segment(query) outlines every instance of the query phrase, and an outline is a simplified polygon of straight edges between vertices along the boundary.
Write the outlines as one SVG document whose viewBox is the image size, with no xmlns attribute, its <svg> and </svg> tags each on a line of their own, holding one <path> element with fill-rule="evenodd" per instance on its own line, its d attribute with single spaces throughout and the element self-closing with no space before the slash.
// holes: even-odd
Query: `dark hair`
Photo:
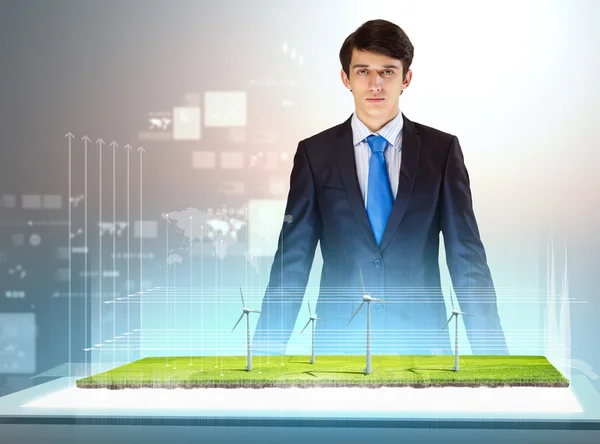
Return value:
<svg viewBox="0 0 600 444">
<path fill-rule="evenodd" d="M 368 21 L 364 23 L 346 38 L 340 50 L 339 56 L 342 67 L 347 76 L 350 76 L 350 66 L 353 49 L 381 54 L 402 61 L 403 75 L 404 78 L 412 62 L 414 52 L 414 48 L 410 40 L 404 31 L 400 27 L 395 24 L 385 20 L 378 19 Z"/>
</svg>

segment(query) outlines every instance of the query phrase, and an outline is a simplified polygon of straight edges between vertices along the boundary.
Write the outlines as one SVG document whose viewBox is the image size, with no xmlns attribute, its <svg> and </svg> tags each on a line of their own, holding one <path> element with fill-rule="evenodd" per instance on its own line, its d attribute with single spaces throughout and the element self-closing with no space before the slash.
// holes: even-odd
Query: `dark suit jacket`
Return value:
<svg viewBox="0 0 600 444">
<path fill-rule="evenodd" d="M 459 320 L 459 329 L 465 327 L 474 354 L 505 354 L 506 346 L 497 310 L 495 292 L 472 206 L 469 179 L 458 139 L 454 136 L 409 120 L 404 116 L 400 177 L 398 191 L 380 246 L 374 240 L 357 178 L 350 119 L 300 142 L 294 160 L 285 217 L 254 339 L 254 347 L 257 352 L 284 352 L 299 313 L 318 241 L 321 246 L 323 265 L 316 313 L 326 321 L 317 321 L 316 343 L 319 351 L 328 354 L 365 353 L 366 308 L 347 327 L 347 323 L 363 299 L 359 269 L 363 272 L 366 291 L 373 297 L 393 302 L 389 304 L 371 304 L 372 347 L 375 353 L 451 354 L 448 330 L 441 330 L 450 314 L 444 303 L 440 282 L 439 257 L 440 230 L 443 236 L 450 276 L 461 310 L 476 315 Z"/>
</svg>

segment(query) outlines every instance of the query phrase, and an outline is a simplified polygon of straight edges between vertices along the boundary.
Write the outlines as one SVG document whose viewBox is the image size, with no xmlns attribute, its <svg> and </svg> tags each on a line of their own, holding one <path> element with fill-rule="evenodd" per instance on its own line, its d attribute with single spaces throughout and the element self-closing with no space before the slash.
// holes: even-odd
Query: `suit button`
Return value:
<svg viewBox="0 0 600 444">
<path fill-rule="evenodd" d="M 383 311 L 383 304 L 379 302 L 377 304 L 376 302 L 375 309 L 378 311 Z"/>
<path fill-rule="evenodd" d="M 382 263 L 381 259 L 377 258 L 376 260 L 375 258 L 374 264 L 376 268 L 381 268 L 382 264 Z"/>
</svg>

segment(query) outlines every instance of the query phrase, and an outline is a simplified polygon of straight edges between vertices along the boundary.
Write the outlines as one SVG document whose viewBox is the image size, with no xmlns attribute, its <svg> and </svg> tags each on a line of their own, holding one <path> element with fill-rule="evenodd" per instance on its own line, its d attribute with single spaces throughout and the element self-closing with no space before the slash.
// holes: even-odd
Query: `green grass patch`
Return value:
<svg viewBox="0 0 600 444">
<path fill-rule="evenodd" d="M 397 355 L 373 356 L 372 361 L 372 375 L 364 374 L 365 356 L 318 356 L 315 364 L 310 364 L 310 356 L 292 356 L 276 357 L 256 356 L 253 360 L 253 371 L 246 371 L 246 356 L 202 357 L 175 357 L 165 358 L 146 358 L 97 374 L 76 381 L 77 387 L 118 389 L 127 388 L 241 388 L 290 387 L 436 387 L 451 386 L 488 387 L 513 386 L 568 387 L 570 382 L 543 356 L 463 356 L 459 358 L 460 371 L 453 371 L 454 356 L 421 356 Z"/>
</svg>

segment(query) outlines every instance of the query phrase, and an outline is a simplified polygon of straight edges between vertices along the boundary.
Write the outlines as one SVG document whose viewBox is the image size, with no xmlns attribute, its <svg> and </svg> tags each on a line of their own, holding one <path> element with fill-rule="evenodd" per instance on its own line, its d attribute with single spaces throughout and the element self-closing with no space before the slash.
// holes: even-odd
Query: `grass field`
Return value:
<svg viewBox="0 0 600 444">
<path fill-rule="evenodd" d="M 170 357 L 167 365 L 167 358 L 145 358 L 120 367 L 75 381 L 77 387 L 118 389 L 127 388 L 239 388 L 295 387 L 384 387 L 402 386 L 419 387 L 464 386 L 478 387 L 519 386 L 568 387 L 569 382 L 544 356 L 460 356 L 460 371 L 453 372 L 454 356 L 416 356 L 394 355 L 390 356 L 373 356 L 372 361 L 372 374 L 364 375 L 365 356 L 318 356 L 315 364 L 310 364 L 310 356 L 253 357 L 253 371 L 246 371 L 246 356 L 205 357 Z"/>
</svg>

